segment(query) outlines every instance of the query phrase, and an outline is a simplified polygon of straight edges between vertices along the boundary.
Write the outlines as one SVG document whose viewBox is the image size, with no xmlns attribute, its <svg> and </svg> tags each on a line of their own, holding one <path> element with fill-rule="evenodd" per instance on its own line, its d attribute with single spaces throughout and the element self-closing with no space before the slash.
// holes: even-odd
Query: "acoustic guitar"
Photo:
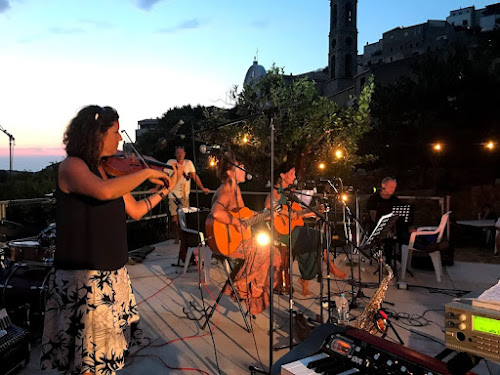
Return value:
<svg viewBox="0 0 500 375">
<path fill-rule="evenodd" d="M 240 233 L 233 225 L 223 224 L 214 219 L 211 213 L 207 216 L 205 225 L 206 233 L 208 237 L 208 244 L 212 251 L 215 253 L 226 256 L 234 252 L 243 240 L 250 239 L 252 235 L 250 227 L 264 220 L 270 216 L 270 210 L 266 209 L 254 215 L 252 211 L 247 207 L 243 207 L 240 209 L 229 213 L 235 218 L 240 219 L 243 225 L 243 229 Z"/>
<path fill-rule="evenodd" d="M 289 234 L 289 225 L 288 210 L 288 206 L 283 205 L 281 215 L 275 215 L 274 223 L 274 227 L 277 232 L 282 235 L 286 235 Z M 307 214 L 312 212 L 309 208 L 304 208 L 299 204 L 297 202 L 293 202 L 291 208 L 293 213 L 297 214 L 297 218 L 291 220 L 291 230 L 298 226 L 304 226 L 303 216 Z M 323 206 L 316 206 L 318 207 L 313 207 L 313 209 L 319 209 Z"/>
</svg>

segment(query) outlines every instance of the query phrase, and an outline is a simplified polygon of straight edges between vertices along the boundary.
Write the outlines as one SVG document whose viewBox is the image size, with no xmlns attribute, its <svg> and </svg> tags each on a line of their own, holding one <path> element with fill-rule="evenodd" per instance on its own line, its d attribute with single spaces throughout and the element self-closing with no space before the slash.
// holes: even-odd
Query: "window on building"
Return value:
<svg viewBox="0 0 500 375">
<path fill-rule="evenodd" d="M 351 37 L 347 37 L 345 40 L 345 44 L 348 46 L 350 46 L 352 43 L 352 39 Z"/>
<path fill-rule="evenodd" d="M 336 39 L 334 39 L 336 38 L 332 39 L 331 44 L 331 48 L 334 49 L 336 45 Z"/>
<path fill-rule="evenodd" d="M 352 56 L 349 54 L 348 53 L 345 57 L 345 76 L 348 77 L 352 77 Z"/>
<path fill-rule="evenodd" d="M 463 26 L 467 26 L 468 24 L 468 20 L 463 20 Z"/>
<path fill-rule="evenodd" d="M 349 1 L 348 3 L 347 1 L 345 11 L 346 12 L 345 17 L 346 23 L 351 23 L 352 21 L 352 5 Z"/>
</svg>

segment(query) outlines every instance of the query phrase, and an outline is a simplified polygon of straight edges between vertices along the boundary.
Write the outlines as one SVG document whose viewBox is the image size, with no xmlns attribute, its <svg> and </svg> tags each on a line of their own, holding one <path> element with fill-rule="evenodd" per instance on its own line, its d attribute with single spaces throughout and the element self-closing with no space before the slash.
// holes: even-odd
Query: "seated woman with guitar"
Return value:
<svg viewBox="0 0 500 375">
<path fill-rule="evenodd" d="M 209 237 L 209 245 L 214 252 L 230 257 L 243 259 L 244 263 L 237 273 L 234 279 L 234 284 L 240 298 L 246 301 L 248 309 L 251 314 L 261 313 L 269 304 L 270 287 L 269 283 L 270 245 L 261 246 L 251 237 L 250 226 L 268 217 L 270 213 L 264 213 L 255 215 L 251 210 L 245 207 L 238 184 L 245 181 L 244 165 L 237 162 L 229 155 L 225 155 L 224 159 L 219 162 L 218 174 L 222 184 L 216 191 L 213 198 L 211 211 L 207 219 L 206 226 Z M 274 255 L 274 268 L 278 269 L 280 261 L 279 252 L 273 247 Z"/>
<path fill-rule="evenodd" d="M 291 227 L 289 219 L 289 210 L 287 204 L 287 198 L 284 191 L 294 185 L 296 177 L 295 167 L 289 163 L 285 163 L 276 169 L 275 178 L 274 201 L 282 205 L 282 210 L 276 216 L 274 222 L 274 227 L 278 240 L 285 245 L 286 251 L 282 247 L 282 261 L 280 271 L 283 286 L 289 285 L 288 256 L 289 233 L 291 228 L 293 252 L 293 256 L 297 259 L 301 276 L 298 280 L 302 287 L 302 294 L 306 296 L 310 294 L 308 287 L 308 281 L 314 278 L 319 271 L 318 260 L 320 257 L 319 249 L 320 245 L 320 236 L 318 231 L 305 225 L 303 218 L 315 215 L 312 211 L 295 202 L 291 204 Z M 347 278 L 346 274 L 336 267 L 332 260 L 329 262 L 330 271 L 336 278 L 341 279 Z M 270 196 L 268 196 L 265 203 L 265 207 L 270 207 Z"/>
</svg>

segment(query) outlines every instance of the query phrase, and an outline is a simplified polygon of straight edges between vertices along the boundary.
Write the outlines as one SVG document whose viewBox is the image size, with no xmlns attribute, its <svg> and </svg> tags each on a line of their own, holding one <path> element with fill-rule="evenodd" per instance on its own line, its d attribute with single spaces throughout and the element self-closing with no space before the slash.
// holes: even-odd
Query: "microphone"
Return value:
<svg viewBox="0 0 500 375">
<path fill-rule="evenodd" d="M 251 181 L 253 179 L 253 175 L 247 172 L 245 174 L 246 180 Z"/>
<path fill-rule="evenodd" d="M 221 148 L 221 146 L 219 145 L 206 145 L 202 144 L 204 145 L 200 145 L 199 149 L 202 154 L 206 154 L 211 152 L 213 150 L 220 150 Z"/>
</svg>

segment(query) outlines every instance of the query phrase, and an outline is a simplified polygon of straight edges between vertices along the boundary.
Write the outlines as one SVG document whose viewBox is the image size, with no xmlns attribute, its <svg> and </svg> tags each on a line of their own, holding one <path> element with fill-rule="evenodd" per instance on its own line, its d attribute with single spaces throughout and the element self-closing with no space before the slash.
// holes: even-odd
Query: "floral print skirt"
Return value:
<svg viewBox="0 0 500 375">
<path fill-rule="evenodd" d="M 46 307 L 44 329 L 42 341 L 41 370 L 56 369 L 65 374 L 82 374 L 89 372 L 95 374 L 112 375 L 124 366 L 124 357 L 132 341 L 140 339 L 142 333 L 137 327 L 139 316 L 128 273 L 125 267 L 112 271 L 84 270 L 53 270 L 50 276 Z"/>
</svg>

